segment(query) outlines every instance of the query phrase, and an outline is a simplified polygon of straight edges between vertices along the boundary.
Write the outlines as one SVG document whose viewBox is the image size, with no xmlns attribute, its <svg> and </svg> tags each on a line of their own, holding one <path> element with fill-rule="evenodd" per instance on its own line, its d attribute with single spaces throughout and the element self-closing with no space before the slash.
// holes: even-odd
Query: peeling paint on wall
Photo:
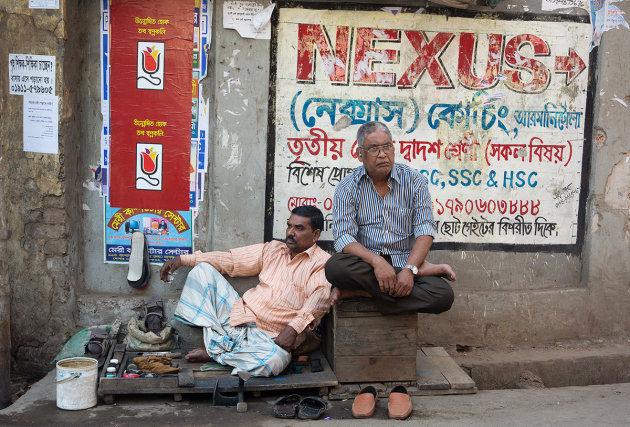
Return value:
<svg viewBox="0 0 630 427">
<path fill-rule="evenodd" d="M 612 171 L 608 178 L 605 189 L 605 195 L 604 200 L 611 208 L 622 211 L 625 216 L 630 218 L 630 154 L 626 153 L 622 159 L 612 168 Z"/>
</svg>

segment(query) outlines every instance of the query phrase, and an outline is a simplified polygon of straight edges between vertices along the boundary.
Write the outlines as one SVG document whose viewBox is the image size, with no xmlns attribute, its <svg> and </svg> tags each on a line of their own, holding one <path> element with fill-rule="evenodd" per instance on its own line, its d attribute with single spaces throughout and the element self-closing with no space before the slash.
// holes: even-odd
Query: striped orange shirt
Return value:
<svg viewBox="0 0 630 427">
<path fill-rule="evenodd" d="M 222 274 L 237 277 L 259 276 L 259 285 L 246 291 L 233 305 L 229 323 L 233 326 L 255 321 L 258 328 L 274 339 L 288 324 L 299 334 L 305 330 L 314 328 L 328 311 L 331 286 L 325 278 L 324 266 L 330 255 L 315 244 L 304 252 L 297 254 L 292 260 L 286 244 L 276 241 L 233 249 L 226 252 L 212 252 L 204 253 L 198 251 L 190 255 L 181 255 L 182 265 L 193 266 L 205 262 L 210 264 Z"/>
</svg>

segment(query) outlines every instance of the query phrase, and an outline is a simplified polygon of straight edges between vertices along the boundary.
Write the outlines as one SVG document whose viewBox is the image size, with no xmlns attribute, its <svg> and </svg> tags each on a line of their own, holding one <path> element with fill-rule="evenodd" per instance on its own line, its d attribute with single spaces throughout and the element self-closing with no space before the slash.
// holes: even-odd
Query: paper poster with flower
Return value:
<svg viewBox="0 0 630 427">
<path fill-rule="evenodd" d="M 192 114 L 191 110 L 193 57 L 194 16 L 196 4 L 194 0 L 110 0 L 110 15 L 111 34 L 109 54 L 109 103 L 110 141 L 108 154 L 109 182 L 109 201 L 112 207 L 121 208 L 184 210 L 190 209 L 191 203 L 190 183 L 191 135 Z"/>
</svg>

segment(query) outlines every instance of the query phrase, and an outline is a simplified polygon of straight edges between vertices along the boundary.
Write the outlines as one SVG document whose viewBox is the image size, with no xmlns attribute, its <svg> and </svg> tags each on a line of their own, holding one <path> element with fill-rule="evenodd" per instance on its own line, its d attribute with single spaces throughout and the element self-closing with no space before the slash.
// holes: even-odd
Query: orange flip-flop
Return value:
<svg viewBox="0 0 630 427">
<path fill-rule="evenodd" d="M 390 393 L 388 403 L 388 414 L 390 419 L 405 419 L 410 415 L 413 409 L 410 397 L 405 387 L 401 385 L 394 387 Z"/>
<path fill-rule="evenodd" d="M 356 418 L 369 418 L 374 414 L 376 402 L 378 398 L 378 394 L 376 390 L 373 386 L 367 386 L 362 389 L 354 400 L 352 407 L 352 415 Z"/>
</svg>

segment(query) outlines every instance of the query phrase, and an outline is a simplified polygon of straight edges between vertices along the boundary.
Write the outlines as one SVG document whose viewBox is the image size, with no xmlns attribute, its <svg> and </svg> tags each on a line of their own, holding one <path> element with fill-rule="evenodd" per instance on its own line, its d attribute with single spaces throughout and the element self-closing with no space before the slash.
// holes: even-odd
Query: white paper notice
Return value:
<svg viewBox="0 0 630 427">
<path fill-rule="evenodd" d="M 34 55 L 22 54 L 9 54 L 9 74 L 10 94 L 17 95 L 32 94 L 55 95 L 55 68 L 56 60 L 55 56 Z"/>
<path fill-rule="evenodd" d="M 38 9 L 59 9 L 59 0 L 29 0 L 29 8 Z"/>
<path fill-rule="evenodd" d="M 252 1 L 225 1 L 223 9 L 223 27 L 227 29 L 235 29 L 244 38 L 271 39 L 271 25 L 270 20 L 275 4 L 273 4 L 265 8 L 259 3 Z"/>
<path fill-rule="evenodd" d="M 566 8 L 572 8 L 574 7 L 586 9 L 588 10 L 589 4 L 588 6 L 587 0 L 542 0 L 542 10 L 547 11 Z"/>
<path fill-rule="evenodd" d="M 23 151 L 58 154 L 58 96 L 32 95 L 28 94 L 23 96 Z"/>
</svg>

